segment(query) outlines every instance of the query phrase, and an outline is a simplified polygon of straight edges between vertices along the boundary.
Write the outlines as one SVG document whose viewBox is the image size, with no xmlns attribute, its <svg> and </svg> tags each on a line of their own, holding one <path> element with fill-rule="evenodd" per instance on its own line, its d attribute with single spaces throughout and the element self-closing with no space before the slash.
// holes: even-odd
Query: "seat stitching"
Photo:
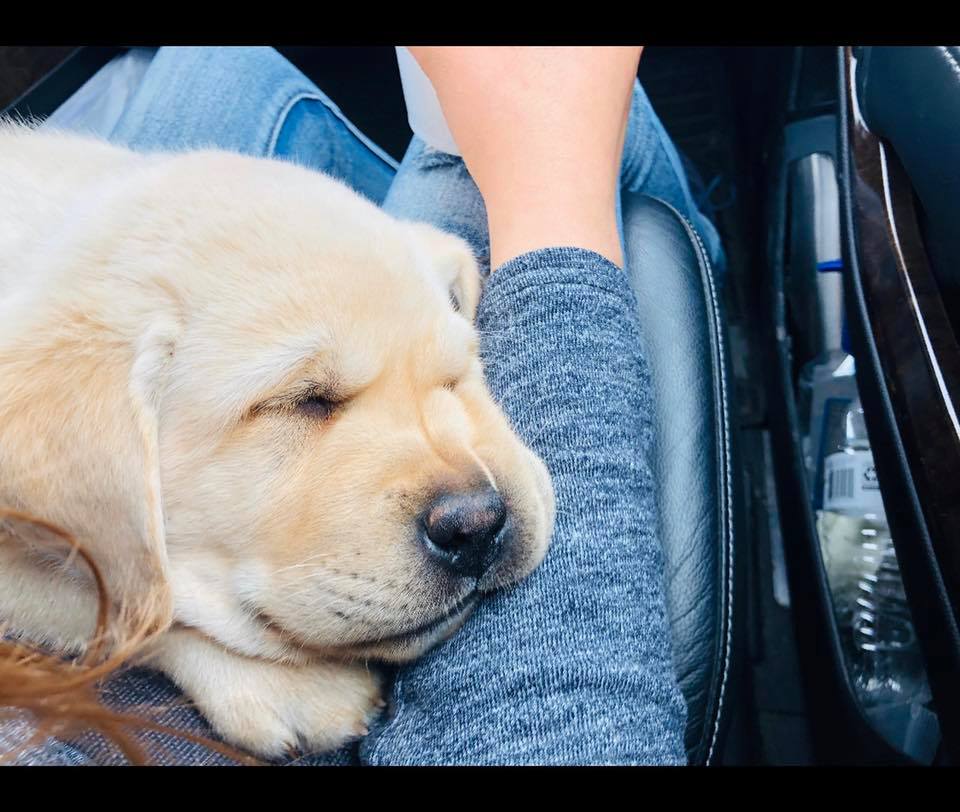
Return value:
<svg viewBox="0 0 960 812">
<path fill-rule="evenodd" d="M 732 646 L 733 561 L 733 541 L 730 443 L 728 419 L 726 375 L 724 361 L 724 346 L 716 291 L 712 275 L 710 261 L 700 236 L 691 222 L 671 205 L 662 201 L 685 225 L 685 229 L 696 242 L 703 276 L 706 280 L 711 300 L 711 314 L 713 318 L 717 343 L 721 401 L 720 408 L 725 458 L 722 473 L 725 482 L 722 489 L 724 518 L 723 524 L 725 531 L 726 571 L 723 618 L 725 627 L 724 642 L 724 660 L 721 683 L 710 746 L 705 763 L 709 765 L 713 757 L 719 733 L 720 720 L 728 677 Z"/>
</svg>

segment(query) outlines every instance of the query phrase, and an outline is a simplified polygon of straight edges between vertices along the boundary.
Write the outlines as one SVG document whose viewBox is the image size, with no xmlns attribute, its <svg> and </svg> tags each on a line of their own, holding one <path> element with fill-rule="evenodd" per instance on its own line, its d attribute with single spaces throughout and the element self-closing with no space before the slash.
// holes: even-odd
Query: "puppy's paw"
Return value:
<svg viewBox="0 0 960 812">
<path fill-rule="evenodd" d="M 299 752 L 316 752 L 332 750 L 366 734 L 370 723 L 382 706 L 380 677 L 363 666 L 332 663 L 293 665 L 246 658 L 233 654 L 205 637 L 190 632 L 175 632 L 156 662 L 192 699 L 219 735 L 232 744 L 262 757 L 275 758 Z"/>
<path fill-rule="evenodd" d="M 369 724 L 379 710 L 380 686 L 372 673 L 360 666 L 328 665 L 287 666 L 280 664 L 254 662 L 253 666 L 246 664 L 221 684 L 212 687 L 205 696 L 195 695 L 198 706 L 218 732 L 231 743 L 262 756 L 277 757 L 297 752 L 334 750 L 349 741 L 366 735 Z"/>
</svg>

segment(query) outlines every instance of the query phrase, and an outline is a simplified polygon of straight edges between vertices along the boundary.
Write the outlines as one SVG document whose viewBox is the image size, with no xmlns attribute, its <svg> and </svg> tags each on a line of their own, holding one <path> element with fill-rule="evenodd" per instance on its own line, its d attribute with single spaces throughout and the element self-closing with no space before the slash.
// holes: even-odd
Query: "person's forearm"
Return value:
<svg viewBox="0 0 960 812">
<path fill-rule="evenodd" d="M 640 47 L 510 47 L 427 47 L 410 49 L 435 86 L 448 124 L 484 200 L 488 216 L 492 268 L 529 250 L 554 246 L 569 246 L 593 250 L 622 267 L 623 260 L 616 220 L 616 202 L 625 129 Z"/>
<path fill-rule="evenodd" d="M 569 178 L 561 194 L 545 194 L 543 190 L 554 186 L 538 182 L 528 176 L 521 176 L 517 182 L 505 182 L 484 192 L 489 229 L 491 268 L 495 268 L 512 258 L 537 249 L 556 246 L 577 247 L 594 251 L 622 268 L 623 258 L 616 220 L 616 189 L 596 182 L 597 176 L 585 173 L 577 178 Z"/>
</svg>

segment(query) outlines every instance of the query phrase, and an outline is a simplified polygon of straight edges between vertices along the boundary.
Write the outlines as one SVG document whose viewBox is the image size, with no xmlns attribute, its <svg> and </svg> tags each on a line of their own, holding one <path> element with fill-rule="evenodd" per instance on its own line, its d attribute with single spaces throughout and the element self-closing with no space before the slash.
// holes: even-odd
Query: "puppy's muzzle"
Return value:
<svg viewBox="0 0 960 812">
<path fill-rule="evenodd" d="M 434 500 L 423 513 L 420 522 L 420 536 L 422 542 L 433 559 L 448 572 L 457 576 L 479 578 L 501 559 L 510 533 L 506 526 L 508 517 L 507 509 L 499 493 L 491 487 L 475 491 L 443 494 Z"/>
</svg>

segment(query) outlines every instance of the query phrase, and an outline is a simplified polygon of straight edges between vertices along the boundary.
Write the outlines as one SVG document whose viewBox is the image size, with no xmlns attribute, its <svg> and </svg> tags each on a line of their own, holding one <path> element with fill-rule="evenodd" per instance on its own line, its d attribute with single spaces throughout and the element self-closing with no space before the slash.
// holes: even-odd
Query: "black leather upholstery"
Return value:
<svg viewBox="0 0 960 812">
<path fill-rule="evenodd" d="M 922 227 L 929 256 L 942 296 L 955 330 L 960 331 L 960 135 L 960 46 L 885 46 L 855 48 L 857 97 L 862 117 L 871 131 L 890 142 L 908 174 L 921 205 Z"/>
<path fill-rule="evenodd" d="M 725 331 L 716 280 L 702 244 L 690 224 L 670 206 L 647 196 L 624 198 L 624 231 L 629 253 L 627 264 L 637 297 L 645 351 L 650 364 L 654 395 L 654 476 L 657 483 L 661 538 L 665 548 L 668 611 L 671 625 L 675 665 L 688 706 L 687 751 L 692 764 L 716 763 L 733 689 L 737 624 L 734 620 L 734 565 L 746 557 L 734 551 L 735 477 L 730 402 L 733 382 L 729 372 Z"/>
</svg>

